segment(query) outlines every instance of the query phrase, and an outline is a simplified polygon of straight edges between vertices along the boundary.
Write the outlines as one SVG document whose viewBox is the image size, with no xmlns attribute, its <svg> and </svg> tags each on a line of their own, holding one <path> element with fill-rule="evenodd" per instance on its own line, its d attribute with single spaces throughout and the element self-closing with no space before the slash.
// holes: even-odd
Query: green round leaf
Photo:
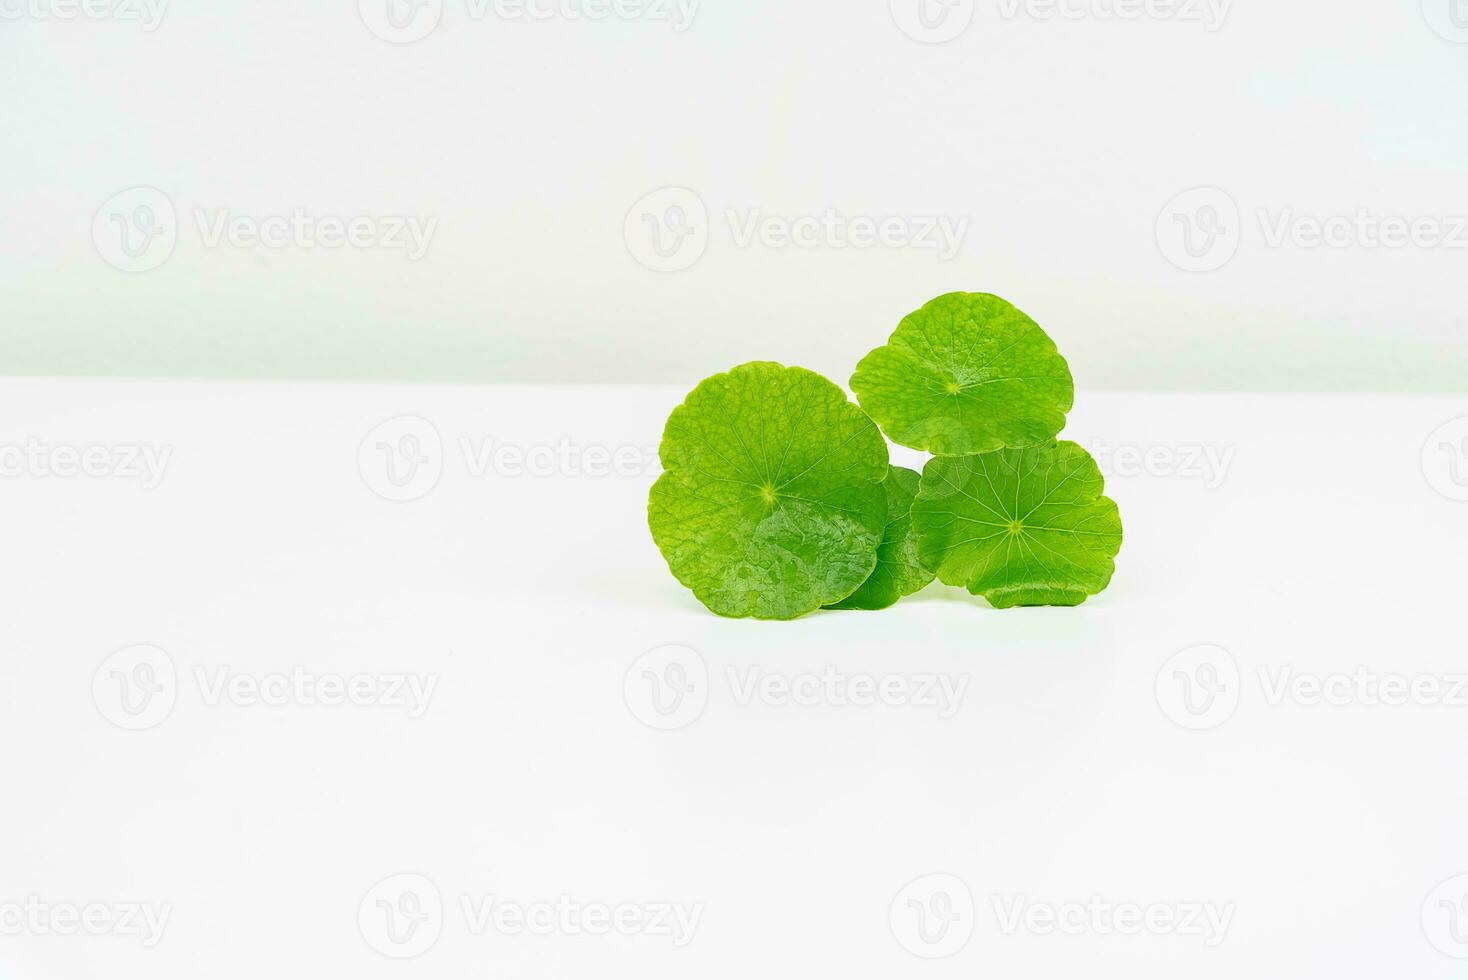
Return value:
<svg viewBox="0 0 1468 980">
<path fill-rule="evenodd" d="M 860 404 L 895 443 L 940 455 L 965 455 L 1046 444 L 1060 432 L 1073 402 L 1073 383 L 1069 368 L 1053 342 L 1035 322 L 1007 301 L 989 294 L 953 293 L 937 298 L 903 320 L 887 344 L 862 360 L 850 382 Z"/>
<path fill-rule="evenodd" d="M 808 370 L 760 361 L 704 380 L 670 416 L 659 451 L 665 472 L 650 492 L 649 519 L 652 534 L 675 576 L 715 613 L 732 617 L 792 619 L 848 597 L 872 574 L 887 520 L 887 502 L 882 483 L 888 469 L 887 446 L 876 426 L 834 383 Z"/>
<path fill-rule="evenodd" d="M 1096 463 L 1084 449 L 1069 441 L 1048 446 L 953 458 L 934 458 L 926 467 L 912 511 L 922 561 L 946 584 L 965 587 L 998 608 L 1041 605 L 1075 606 L 1105 589 L 1110 581 L 1123 536 L 1117 504 L 1102 495 L 1105 483 Z"/>
<path fill-rule="evenodd" d="M 877 567 L 863 585 L 848 598 L 828 608 L 843 610 L 878 610 L 888 608 L 904 597 L 919 591 L 933 581 L 935 575 L 923 567 L 919 558 L 917 536 L 912 526 L 911 507 L 918 489 L 920 476 L 917 472 L 893 465 L 883 483 L 887 497 L 887 524 L 882 541 L 877 550 Z"/>
</svg>

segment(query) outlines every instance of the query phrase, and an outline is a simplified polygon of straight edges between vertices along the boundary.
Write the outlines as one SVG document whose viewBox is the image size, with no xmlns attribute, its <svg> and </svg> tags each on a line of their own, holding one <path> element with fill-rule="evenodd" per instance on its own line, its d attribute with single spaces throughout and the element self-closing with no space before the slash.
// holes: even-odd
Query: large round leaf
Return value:
<svg viewBox="0 0 1468 980">
<path fill-rule="evenodd" d="M 887 499 L 882 483 L 888 469 L 887 446 L 876 426 L 834 383 L 808 370 L 754 362 L 703 381 L 670 416 L 659 451 L 665 472 L 652 489 L 649 506 L 650 528 L 674 575 L 713 611 L 723 616 L 789 620 L 848 597 L 871 575 L 887 520 Z"/>
<path fill-rule="evenodd" d="M 1122 539 L 1122 527 L 1116 503 L 1103 496 L 1104 480 L 1094 460 L 1076 443 L 1062 442 L 1048 446 L 953 458 L 935 458 L 926 466 L 912 513 L 922 560 L 945 584 L 966 587 L 999 608 L 1040 605 L 1074 606 L 1107 588 Z"/>
<path fill-rule="evenodd" d="M 940 455 L 964 455 L 1045 444 L 1060 432 L 1073 402 L 1073 383 L 1069 368 L 1053 342 L 1035 322 L 1004 299 L 988 294 L 953 293 L 937 298 L 903 320 L 887 344 L 862 359 L 850 383 L 861 405 L 895 443 Z"/>
<path fill-rule="evenodd" d="M 829 607 L 844 610 L 878 610 L 888 608 L 904 597 L 919 591 L 933 581 L 935 575 L 923 567 L 918 554 L 918 539 L 911 522 L 911 507 L 919 487 L 920 476 L 917 472 L 893 465 L 883 483 L 887 496 L 887 524 L 882 541 L 877 550 L 877 566 L 865 583 L 848 598 Z"/>
</svg>

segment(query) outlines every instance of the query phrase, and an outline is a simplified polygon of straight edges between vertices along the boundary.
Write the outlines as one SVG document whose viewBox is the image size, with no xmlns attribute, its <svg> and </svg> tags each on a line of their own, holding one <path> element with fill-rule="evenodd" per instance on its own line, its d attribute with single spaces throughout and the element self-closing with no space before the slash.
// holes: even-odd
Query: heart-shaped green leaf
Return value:
<svg viewBox="0 0 1468 980">
<path fill-rule="evenodd" d="M 851 596 L 829 608 L 844 610 L 878 610 L 888 608 L 904 597 L 919 591 L 933 581 L 935 575 L 923 567 L 918 555 L 917 535 L 912 527 L 911 508 L 919 486 L 920 476 L 917 472 L 893 465 L 883 483 L 887 495 L 888 521 L 882 541 L 877 550 L 877 567 L 863 585 Z"/>
<path fill-rule="evenodd" d="M 649 527 L 673 574 L 716 614 L 733 617 L 789 620 L 847 598 L 863 584 L 877 566 L 877 550 L 887 524 L 887 498 L 882 483 L 888 469 L 887 446 L 876 426 L 834 383 L 808 370 L 757 361 L 703 381 L 669 417 L 660 451 L 665 472 L 652 489 L 649 504 Z"/>
<path fill-rule="evenodd" d="M 1053 342 L 1035 322 L 1004 299 L 988 294 L 953 293 L 937 298 L 903 320 L 887 344 L 862 359 L 850 383 L 861 405 L 895 443 L 940 455 L 963 455 L 1042 445 L 1060 433 L 1073 402 L 1073 383 L 1069 368 Z"/>
<path fill-rule="evenodd" d="M 998 608 L 1040 605 L 1075 606 L 1105 589 L 1110 581 L 1123 536 L 1117 504 L 1102 495 L 1105 483 L 1096 463 L 1084 449 L 1070 441 L 1046 446 L 961 457 L 935 458 L 926 466 L 912 512 L 921 559 L 946 584 L 965 587 Z"/>
</svg>

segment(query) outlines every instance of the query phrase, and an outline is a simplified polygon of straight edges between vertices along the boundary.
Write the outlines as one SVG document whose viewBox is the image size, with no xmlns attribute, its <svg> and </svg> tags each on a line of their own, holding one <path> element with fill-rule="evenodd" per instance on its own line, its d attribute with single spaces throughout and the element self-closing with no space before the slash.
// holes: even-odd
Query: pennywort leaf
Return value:
<svg viewBox="0 0 1468 980">
<path fill-rule="evenodd" d="M 1045 332 L 1029 317 L 998 296 L 979 293 L 954 293 L 939 297 L 902 320 L 887 344 L 862 359 L 850 383 L 861 405 L 894 442 L 941 456 L 974 454 L 1045 444 L 1060 432 L 1073 402 L 1073 381 L 1067 364 Z"/>
<path fill-rule="evenodd" d="M 922 561 L 946 584 L 965 587 L 998 608 L 1041 605 L 1075 606 L 1107 587 L 1122 540 L 1122 527 L 1116 503 L 1103 496 L 1104 480 L 1094 460 L 1076 443 L 1061 442 L 1039 447 L 952 458 L 934 457 L 925 469 L 912 511 Z"/>
<path fill-rule="evenodd" d="M 921 590 L 934 580 L 934 574 L 923 567 L 918 554 L 918 540 L 911 521 L 911 507 L 918 491 L 920 477 L 917 472 L 893 465 L 883 483 L 887 498 L 887 523 L 883 538 L 877 550 L 877 566 L 871 575 L 854 594 L 829 608 L 844 610 L 878 610 L 888 608 L 904 597 Z"/>
<path fill-rule="evenodd" d="M 851 596 L 877 567 L 877 551 L 888 523 L 887 493 L 882 484 L 888 470 L 887 446 L 876 426 L 834 383 L 808 370 L 759 361 L 704 380 L 670 416 L 659 452 L 665 471 L 650 492 L 648 524 L 673 574 L 715 613 L 731 617 L 790 620 Z"/>
</svg>

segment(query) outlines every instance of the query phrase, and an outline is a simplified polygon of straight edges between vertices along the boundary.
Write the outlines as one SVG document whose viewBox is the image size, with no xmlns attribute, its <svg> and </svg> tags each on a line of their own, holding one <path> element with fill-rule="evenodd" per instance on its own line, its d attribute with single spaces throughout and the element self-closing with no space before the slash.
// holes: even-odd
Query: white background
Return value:
<svg viewBox="0 0 1468 980">
<path fill-rule="evenodd" d="M 943 291 L 988 290 L 1010 298 L 1052 332 L 1086 384 L 1110 388 L 1461 391 L 1468 373 L 1467 227 L 1456 246 L 1378 248 L 1353 230 L 1339 247 L 1270 241 L 1266 228 L 1341 217 L 1448 223 L 1468 214 L 1468 47 L 1459 0 L 1344 0 L 1338 3 L 1066 0 L 1064 17 L 1040 0 L 894 0 L 829 0 L 701 0 L 690 21 L 657 19 L 650 0 L 619 0 L 647 17 L 572 20 L 551 0 L 525 0 L 551 18 L 508 17 L 516 8 L 443 0 L 436 30 L 412 45 L 379 40 L 364 22 L 407 0 L 313 3 L 214 0 L 165 6 L 154 31 L 127 20 L 24 16 L 0 21 L 1 153 L 6 219 L 0 223 L 0 371 L 12 373 L 686 383 L 754 358 L 807 365 L 841 381 L 904 315 Z M 315 219 L 408 216 L 439 220 L 429 250 L 415 262 L 397 249 L 207 246 L 197 215 L 263 220 L 299 209 Z M 733 232 L 754 217 L 792 222 L 832 209 L 843 218 L 967 221 L 956 255 L 921 248 L 739 245 Z M 106 264 L 91 237 L 93 217 L 121 191 L 141 184 L 164 192 L 178 214 L 177 248 L 159 269 L 129 276 Z M 668 186 L 691 189 L 708 212 L 702 257 L 683 272 L 655 273 L 638 262 L 651 231 L 627 240 L 626 219 L 647 194 Z M 1208 272 L 1182 272 L 1158 246 L 1157 226 L 1174 235 L 1209 202 L 1173 198 L 1197 187 L 1219 188 L 1235 206 Z M 903 32 L 921 1 L 955 38 L 928 45 Z M 25 10 L 59 0 L 4 0 L 0 10 Z"/>
<path fill-rule="evenodd" d="M 352 977 L 842 977 L 1449 978 L 1468 964 L 1463 567 L 1468 541 L 1468 307 L 1458 222 L 1468 211 L 1468 10 L 1461 0 L 1187 3 L 978 3 L 898 0 L 706 0 L 678 24 L 650 16 L 519 18 L 458 0 L 403 5 L 403 34 L 388 27 L 386 1 L 152 3 L 0 0 L 0 597 L 0 980 Z M 1098 456 L 1127 528 L 1114 586 L 1078 609 L 1001 611 L 938 585 L 881 614 L 822 613 L 785 625 L 716 619 L 673 580 L 645 528 L 663 420 L 699 378 L 755 358 L 809 365 L 840 381 L 912 308 L 953 289 L 999 292 L 1038 318 L 1069 359 L 1081 387 L 1067 433 Z M 667 902 L 697 916 L 688 934 L 597 935 L 560 920 L 544 936 L 473 926 L 462 908 L 492 898 L 512 913 L 559 902 L 642 915 Z M 290 675 L 367 685 L 365 703 L 332 705 L 294 689 L 263 704 L 249 689 Z M 778 686 L 826 676 L 897 690 L 896 704 L 852 704 L 846 687 L 793 704 Z M 1080 905 L 1148 911 L 1160 925 L 1129 935 Z M 952 254 L 907 243 L 931 218 L 963 230 Z M 299 211 L 316 231 L 271 247 L 249 237 Z M 842 230 L 793 245 L 779 231 L 830 210 Z M 331 244 L 321 223 L 363 223 L 367 245 Z M 56 935 L 68 913 L 102 916 L 96 935 Z M 945 708 L 913 701 L 935 678 L 959 692 Z M 167 919 L 150 938 L 123 908 L 139 903 Z M 1227 918 L 1218 934 L 1178 922 L 1196 907 Z M 862 220 L 891 223 L 886 245 L 852 238 Z M 422 254 L 381 237 L 416 221 Z M 389 704 L 410 674 L 431 697 Z M 1383 677 L 1420 693 L 1383 704 Z M 1391 222 L 1414 230 L 1395 248 L 1378 245 Z"/>
<path fill-rule="evenodd" d="M 0 809 L 0 927 L 6 903 L 155 903 L 172 917 L 153 949 L 139 937 L 0 934 L 0 969 L 9 980 L 296 976 L 745 977 L 758 972 L 858 976 L 1450 978 L 1462 974 L 1468 899 L 1463 699 L 1381 704 L 1347 690 L 1335 704 L 1269 693 L 1281 679 L 1397 675 L 1449 684 L 1465 676 L 1462 606 L 1468 461 L 1461 399 L 1081 394 L 1067 433 L 1098 452 L 1128 528 L 1113 587 L 1078 609 L 997 610 L 938 585 L 884 613 L 822 613 L 788 624 L 714 618 L 672 579 L 644 528 L 650 443 L 683 390 L 10 382 L 0 394 L 0 445 L 169 449 L 161 480 L 28 474 L 0 480 L 0 590 L 7 602 L 0 659 L 0 743 L 6 747 L 6 806 Z M 703 915 L 685 948 L 664 936 L 473 934 L 458 902 L 688 903 Z M 1086 903 L 1093 898 L 1145 907 L 1206 903 L 1233 910 L 1224 935 L 1108 934 L 1087 919 L 1076 936 L 1002 929 L 993 905 Z M 316 675 L 437 678 L 428 710 L 205 698 L 218 672 L 258 679 L 299 667 Z M 945 675 L 965 693 L 947 717 L 932 707 L 738 697 L 750 671 L 789 678 L 831 669 L 873 679 Z M 446 908 L 420 935 L 438 940 L 411 962 L 384 957 L 382 897 L 402 899 L 402 874 L 427 876 Z M 935 946 L 914 940 L 913 882 L 935 872 L 960 878 L 976 904 Z M 131 717 L 143 694 L 115 653 L 140 643 L 163 650 L 176 684 Z M 668 645 L 684 647 L 686 702 L 650 684 L 668 678 Z M 393 447 L 403 432 L 425 431 L 420 482 Z M 600 450 L 636 464 L 609 476 Z"/>
</svg>

